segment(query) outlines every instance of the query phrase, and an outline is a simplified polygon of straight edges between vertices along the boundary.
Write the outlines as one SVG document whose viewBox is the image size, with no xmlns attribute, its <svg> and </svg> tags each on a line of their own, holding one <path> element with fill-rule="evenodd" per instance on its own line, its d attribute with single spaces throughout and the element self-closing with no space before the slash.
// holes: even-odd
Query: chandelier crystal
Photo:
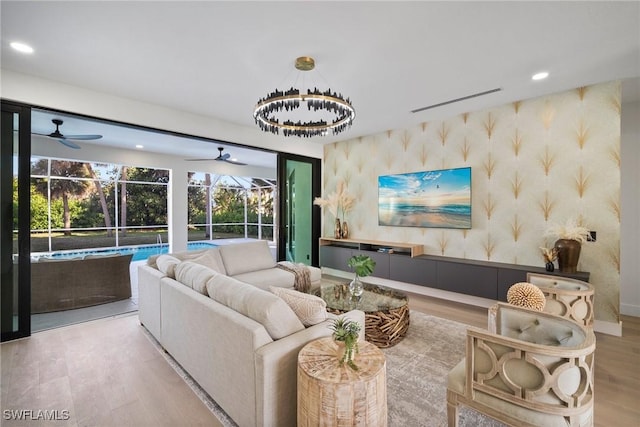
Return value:
<svg viewBox="0 0 640 427">
<path fill-rule="evenodd" d="M 276 89 L 265 97 L 259 100 L 254 110 L 254 119 L 262 131 L 279 134 L 281 129 L 284 136 L 310 137 L 327 135 L 330 131 L 335 135 L 350 127 L 355 117 L 355 111 L 351 104 L 349 98 L 344 98 L 342 94 L 334 92 L 329 89 L 325 91 L 307 89 L 306 93 L 302 93 L 299 89 L 292 87 L 285 91 Z M 294 122 L 291 118 L 283 118 L 281 123 L 278 116 L 289 113 L 300 108 L 305 103 L 308 111 L 319 112 L 333 115 L 333 119 L 327 120 L 323 118 L 316 120 L 298 120 Z M 314 59 L 309 57 L 298 57 L 296 61 L 296 68 L 301 71 L 308 71 L 314 69 L 315 65 Z"/>
</svg>

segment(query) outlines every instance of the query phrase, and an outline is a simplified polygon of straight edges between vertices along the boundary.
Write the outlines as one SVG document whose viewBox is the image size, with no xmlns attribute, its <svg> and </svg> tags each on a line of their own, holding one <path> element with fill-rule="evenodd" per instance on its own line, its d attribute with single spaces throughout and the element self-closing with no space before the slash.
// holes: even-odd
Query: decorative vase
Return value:
<svg viewBox="0 0 640 427">
<path fill-rule="evenodd" d="M 337 218 L 335 220 L 334 237 L 339 240 L 342 236 L 342 229 L 341 225 L 340 220 L 341 219 Z"/>
<path fill-rule="evenodd" d="M 339 341 L 334 338 L 334 342 L 337 346 L 336 355 L 338 359 L 340 364 L 344 364 L 345 363 L 349 366 L 355 369 L 357 368 L 354 362 L 356 350 L 354 345 L 348 346 L 345 341 Z"/>
<path fill-rule="evenodd" d="M 349 230 L 348 225 L 346 221 L 343 221 L 342 225 L 342 229 L 341 236 L 343 239 L 347 239 L 349 234 Z"/>
<path fill-rule="evenodd" d="M 354 297 L 358 297 L 362 295 L 364 288 L 363 289 L 363 284 L 360 280 L 359 276 L 357 274 L 354 279 L 350 282 L 349 287 L 350 294 Z"/>
<path fill-rule="evenodd" d="M 554 263 L 550 261 L 548 262 L 546 262 L 545 267 L 546 271 L 549 272 L 553 272 L 555 268 Z"/>
<path fill-rule="evenodd" d="M 576 271 L 581 249 L 581 244 L 579 241 L 568 239 L 560 239 L 555 242 L 554 248 L 558 251 L 557 252 L 559 271 L 565 273 L 575 273 Z"/>
</svg>

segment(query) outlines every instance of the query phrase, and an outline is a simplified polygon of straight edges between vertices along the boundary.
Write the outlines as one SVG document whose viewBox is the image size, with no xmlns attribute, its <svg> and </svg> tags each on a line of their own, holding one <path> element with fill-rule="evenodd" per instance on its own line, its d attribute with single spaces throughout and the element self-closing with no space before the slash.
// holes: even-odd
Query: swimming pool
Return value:
<svg viewBox="0 0 640 427">
<path fill-rule="evenodd" d="M 169 249 L 169 244 L 155 244 L 153 245 L 148 245 L 117 247 L 98 249 L 86 249 L 74 251 L 69 251 L 54 253 L 48 256 L 55 258 L 70 258 L 88 255 L 105 255 L 118 253 L 123 254 L 133 254 L 132 261 L 142 261 L 153 255 L 166 254 Z M 187 250 L 197 250 L 217 247 L 218 245 L 206 242 L 189 242 L 187 246 Z"/>
</svg>

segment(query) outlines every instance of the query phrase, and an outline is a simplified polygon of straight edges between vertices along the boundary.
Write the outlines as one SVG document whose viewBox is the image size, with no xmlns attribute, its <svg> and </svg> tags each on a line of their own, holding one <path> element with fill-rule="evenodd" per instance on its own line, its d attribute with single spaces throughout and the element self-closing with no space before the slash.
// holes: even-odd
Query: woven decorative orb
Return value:
<svg viewBox="0 0 640 427">
<path fill-rule="evenodd" d="M 508 303 L 513 305 L 527 308 L 539 311 L 543 311 L 546 301 L 543 292 L 536 286 L 527 282 L 519 282 L 510 287 L 507 293 L 507 299 Z"/>
</svg>

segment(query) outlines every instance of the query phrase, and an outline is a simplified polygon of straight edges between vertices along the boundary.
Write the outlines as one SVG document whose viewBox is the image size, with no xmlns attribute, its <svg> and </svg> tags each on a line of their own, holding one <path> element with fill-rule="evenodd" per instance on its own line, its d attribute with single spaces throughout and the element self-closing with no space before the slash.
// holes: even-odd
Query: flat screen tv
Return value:
<svg viewBox="0 0 640 427">
<path fill-rule="evenodd" d="M 394 226 L 436 228 L 471 229 L 471 167 L 448 169 L 378 176 L 378 219 L 379 225 Z"/>
</svg>

